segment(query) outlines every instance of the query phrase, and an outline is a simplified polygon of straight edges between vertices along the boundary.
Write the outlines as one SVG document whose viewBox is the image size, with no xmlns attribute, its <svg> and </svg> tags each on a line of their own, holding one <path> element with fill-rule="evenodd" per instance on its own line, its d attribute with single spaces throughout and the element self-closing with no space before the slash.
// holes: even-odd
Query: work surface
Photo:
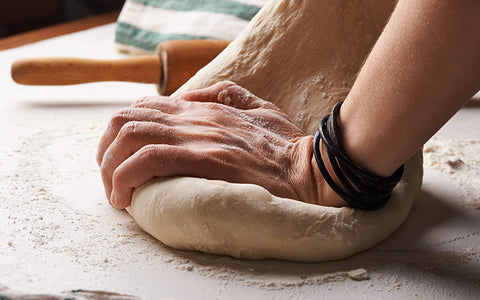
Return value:
<svg viewBox="0 0 480 300">
<path fill-rule="evenodd" d="M 112 114 L 119 108 L 128 105 L 139 96 L 156 94 L 155 85 L 103 83 L 58 87 L 32 87 L 16 85 L 10 78 L 10 66 L 15 58 L 37 56 L 71 56 L 108 59 L 122 57 L 115 50 L 113 42 L 114 28 L 112 24 L 0 52 L 0 127 L 0 182 L 0 284 L 27 293 L 55 293 L 75 289 L 102 290 L 130 294 L 145 299 L 233 299 L 264 298 L 287 299 L 349 298 L 362 299 L 382 298 L 479 299 L 480 289 L 480 100 L 471 101 L 424 147 L 425 174 L 423 187 L 405 224 L 386 241 L 367 251 L 341 261 L 315 264 L 268 260 L 250 261 L 170 249 L 143 232 L 125 212 L 113 209 L 106 201 L 95 157 L 97 144 Z"/>
</svg>

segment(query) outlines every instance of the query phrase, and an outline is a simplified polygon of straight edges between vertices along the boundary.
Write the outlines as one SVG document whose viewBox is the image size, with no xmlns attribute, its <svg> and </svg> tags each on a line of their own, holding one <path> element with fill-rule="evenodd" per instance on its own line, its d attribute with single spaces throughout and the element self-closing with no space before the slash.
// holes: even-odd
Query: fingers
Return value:
<svg viewBox="0 0 480 300">
<path fill-rule="evenodd" d="M 170 175 L 173 167 L 178 168 L 187 166 L 187 161 L 192 162 L 192 153 L 187 149 L 183 149 L 175 146 L 159 145 L 147 145 L 123 162 L 114 172 L 112 178 L 112 185 L 113 191 L 110 197 L 110 201 L 113 206 L 117 208 L 122 209 L 130 205 L 133 189 L 157 176 L 160 177 Z"/>
<path fill-rule="evenodd" d="M 112 186 L 112 175 L 115 169 L 124 161 L 133 154 L 146 145 L 159 143 L 172 145 L 182 143 L 182 135 L 177 134 L 174 129 L 159 123 L 150 122 L 130 121 L 123 126 L 115 139 L 108 147 L 103 156 L 101 164 L 101 175 L 107 197 L 110 197 Z"/>
<path fill-rule="evenodd" d="M 123 109 L 114 114 L 108 128 L 102 137 L 98 148 L 97 161 L 101 167 L 101 173 L 107 197 L 116 208 L 124 208 L 130 205 L 133 189 L 156 177 L 183 176 L 194 176 L 212 179 L 221 179 L 233 182 L 263 182 L 280 174 L 282 170 L 269 171 L 274 164 L 265 158 L 288 156 L 285 150 L 290 140 L 303 134 L 276 106 L 255 96 L 248 91 L 232 82 L 222 82 L 208 88 L 187 93 L 180 99 L 165 97 L 145 97 L 134 102 L 130 108 Z M 278 180 L 273 180 L 271 186 L 279 185 Z"/>
<path fill-rule="evenodd" d="M 134 188 L 138 187 L 148 181 L 156 177 L 187 176 L 222 178 L 221 174 L 232 173 L 228 168 L 228 165 L 221 162 L 221 160 L 212 159 L 204 151 L 182 147 L 167 145 L 147 145 L 123 162 L 113 173 L 112 182 L 113 191 L 109 200 L 115 208 L 122 209 L 130 205 Z"/>
<path fill-rule="evenodd" d="M 156 111 L 154 110 L 141 107 L 136 107 L 132 108 L 127 108 L 117 111 L 112 117 L 109 125 L 107 129 L 103 135 L 99 143 L 97 154 L 97 164 L 101 166 L 105 152 L 107 149 L 117 136 L 119 132 L 126 123 L 133 121 L 139 121 L 158 122 L 166 125 L 170 125 L 170 119 L 168 115 L 160 111 Z"/>
<path fill-rule="evenodd" d="M 213 102 L 236 108 L 243 110 L 262 108 L 275 110 L 277 113 L 284 114 L 273 104 L 263 100 L 255 96 L 245 89 L 232 82 L 226 81 L 215 84 L 208 88 L 185 93 L 182 97 L 185 101 L 168 97 L 156 96 L 140 98 L 132 104 L 132 107 L 121 110 L 113 115 L 109 126 L 100 141 L 97 154 L 97 163 L 101 165 L 105 151 L 115 138 L 124 124 L 131 121 L 145 121 L 165 123 L 168 120 L 167 115 L 177 115 L 189 109 L 189 102 Z"/>
<path fill-rule="evenodd" d="M 256 96 L 247 90 L 230 81 L 222 81 L 210 87 L 203 89 L 187 92 L 180 95 L 180 98 L 188 101 L 207 102 L 213 102 L 244 110 L 262 108 L 280 111 L 275 105 Z"/>
</svg>

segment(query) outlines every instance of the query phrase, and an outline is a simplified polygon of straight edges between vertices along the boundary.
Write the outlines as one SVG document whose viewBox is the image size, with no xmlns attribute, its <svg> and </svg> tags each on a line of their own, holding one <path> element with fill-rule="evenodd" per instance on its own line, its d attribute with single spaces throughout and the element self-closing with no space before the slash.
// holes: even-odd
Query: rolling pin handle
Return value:
<svg viewBox="0 0 480 300">
<path fill-rule="evenodd" d="M 68 57 L 49 57 L 27 58 L 17 60 L 12 64 L 11 71 L 12 78 L 15 82 L 26 85 L 65 85 L 86 83 L 104 81 L 122 81 L 146 83 L 157 83 L 160 77 L 161 65 L 160 61 L 157 55 L 143 55 L 124 59 L 110 60 L 98 60 Z"/>
<path fill-rule="evenodd" d="M 157 89 L 161 95 L 169 95 L 181 86 L 199 70 L 210 62 L 228 45 L 230 41 L 218 40 L 174 40 L 159 43 L 156 54 L 135 56 L 123 59 L 111 60 L 99 60 L 65 57 L 26 58 L 15 61 L 11 68 L 11 76 L 16 83 L 27 85 L 66 85 L 105 81 L 121 81 L 157 84 Z"/>
</svg>

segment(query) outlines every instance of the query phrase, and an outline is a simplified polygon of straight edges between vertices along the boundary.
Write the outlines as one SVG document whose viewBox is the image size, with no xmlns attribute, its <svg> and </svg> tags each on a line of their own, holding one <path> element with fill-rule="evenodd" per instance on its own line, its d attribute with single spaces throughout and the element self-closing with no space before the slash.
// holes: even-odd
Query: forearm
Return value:
<svg viewBox="0 0 480 300">
<path fill-rule="evenodd" d="M 429 139 L 480 87 L 480 2 L 473 0 L 468 1 L 400 0 L 390 20 L 367 60 L 359 75 L 340 112 L 339 123 L 342 130 L 342 142 L 347 152 L 356 163 L 368 170 L 379 175 L 386 176 L 391 174 Z"/>
</svg>

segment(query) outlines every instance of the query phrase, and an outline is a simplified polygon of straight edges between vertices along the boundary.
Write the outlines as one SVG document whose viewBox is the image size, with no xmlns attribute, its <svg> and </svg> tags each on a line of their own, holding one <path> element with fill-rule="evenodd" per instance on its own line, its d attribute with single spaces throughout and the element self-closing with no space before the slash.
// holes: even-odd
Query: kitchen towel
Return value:
<svg viewBox="0 0 480 300">
<path fill-rule="evenodd" d="M 115 35 L 115 42 L 119 51 L 130 53 L 139 53 L 154 52 L 157 44 L 163 41 L 177 39 L 222 39 L 231 40 L 235 38 L 268 0 L 146 0 L 126 0 L 118 19 Z"/>
</svg>

